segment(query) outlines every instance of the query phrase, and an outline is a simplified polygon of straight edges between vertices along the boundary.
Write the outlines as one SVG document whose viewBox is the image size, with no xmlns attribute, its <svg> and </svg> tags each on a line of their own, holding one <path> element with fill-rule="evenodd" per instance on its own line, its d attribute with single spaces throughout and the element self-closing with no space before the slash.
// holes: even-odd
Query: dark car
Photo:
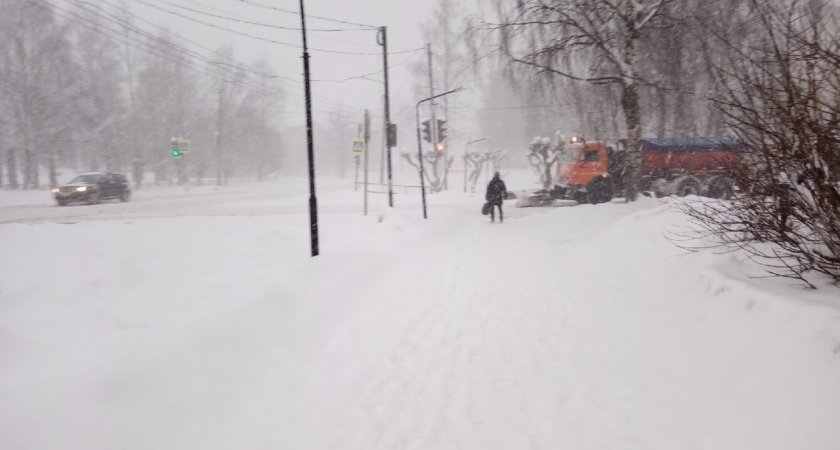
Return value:
<svg viewBox="0 0 840 450">
<path fill-rule="evenodd" d="M 94 205 L 104 199 L 118 199 L 124 202 L 129 201 L 131 193 L 125 175 L 114 173 L 89 173 L 78 176 L 66 184 L 53 188 L 53 193 L 58 205 L 63 206 L 73 202 L 83 202 Z"/>
</svg>

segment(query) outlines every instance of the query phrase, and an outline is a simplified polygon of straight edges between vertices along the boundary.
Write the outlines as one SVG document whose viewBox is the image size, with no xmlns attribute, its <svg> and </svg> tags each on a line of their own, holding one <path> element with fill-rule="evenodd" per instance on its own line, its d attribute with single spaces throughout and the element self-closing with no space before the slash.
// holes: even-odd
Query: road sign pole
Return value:
<svg viewBox="0 0 840 450">
<path fill-rule="evenodd" d="M 358 189 L 359 174 L 360 158 L 358 155 L 354 155 L 355 174 L 354 181 L 354 191 L 357 191 Z"/>
<path fill-rule="evenodd" d="M 368 212 L 368 184 L 369 162 L 369 151 L 368 151 L 370 135 L 370 120 L 369 111 L 365 109 L 364 116 L 364 187 L 364 197 L 363 210 L 365 217 Z"/>
</svg>

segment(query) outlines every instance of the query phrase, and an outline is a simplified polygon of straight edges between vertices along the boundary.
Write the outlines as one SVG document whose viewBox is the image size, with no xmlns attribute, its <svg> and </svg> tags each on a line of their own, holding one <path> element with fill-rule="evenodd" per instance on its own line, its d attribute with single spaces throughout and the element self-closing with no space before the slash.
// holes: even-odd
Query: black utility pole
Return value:
<svg viewBox="0 0 840 450">
<path fill-rule="evenodd" d="M 309 182 L 309 188 L 310 194 L 309 201 L 310 223 L 311 253 L 313 257 L 319 255 L 318 231 L 317 205 L 315 185 L 313 132 L 310 75 L 309 57 L 307 43 L 304 6 L 304 0 L 300 0 L 300 11 L 303 45 L 303 54 L 305 85 L 305 98 L 307 131 Z"/>
<path fill-rule="evenodd" d="M 387 163 L 388 189 L 388 195 L 389 207 L 393 207 L 392 160 L 391 153 L 391 149 L 395 144 L 394 139 L 396 136 L 396 131 L 390 121 L 389 83 L 388 51 L 387 46 L 387 27 L 383 26 L 379 32 L 379 42 L 383 49 L 384 88 L 385 102 L 384 106 L 386 143 Z"/>
<path fill-rule="evenodd" d="M 446 92 L 428 97 L 417 102 L 415 111 L 416 113 L 416 128 L 418 148 L 418 153 L 421 189 L 423 212 L 424 219 L 427 219 L 427 212 L 425 188 L 425 184 L 424 177 L 425 177 L 422 150 L 422 142 L 420 128 L 419 110 L 422 103 L 459 91 L 464 90 L 464 88 L 460 87 Z"/>
</svg>

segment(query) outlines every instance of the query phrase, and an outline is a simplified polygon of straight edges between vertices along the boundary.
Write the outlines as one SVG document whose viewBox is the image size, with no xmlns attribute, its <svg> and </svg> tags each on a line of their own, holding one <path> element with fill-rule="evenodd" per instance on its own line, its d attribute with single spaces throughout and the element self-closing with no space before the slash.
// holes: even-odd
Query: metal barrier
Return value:
<svg viewBox="0 0 840 450">
<path fill-rule="evenodd" d="M 368 183 L 368 193 L 381 194 L 388 194 L 388 185 L 379 183 Z M 408 194 L 410 189 L 421 189 L 421 186 L 409 185 L 402 185 L 392 184 L 395 194 L 399 194 L 396 188 L 402 188 L 402 194 Z M 364 188 L 364 181 L 354 181 L 354 189 L 359 188 L 359 187 Z M 382 190 L 373 190 L 372 187 L 378 187 Z M 430 192 L 428 187 L 426 187 L 426 193 Z"/>
</svg>

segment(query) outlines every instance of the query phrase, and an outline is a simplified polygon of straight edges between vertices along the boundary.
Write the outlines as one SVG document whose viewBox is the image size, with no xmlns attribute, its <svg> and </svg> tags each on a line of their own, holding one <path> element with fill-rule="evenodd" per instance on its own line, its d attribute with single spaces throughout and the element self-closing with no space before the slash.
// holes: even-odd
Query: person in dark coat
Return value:
<svg viewBox="0 0 840 450">
<path fill-rule="evenodd" d="M 505 183 L 501 180 L 499 172 L 497 171 L 492 179 L 487 186 L 486 196 L 486 200 L 491 206 L 490 212 L 491 222 L 495 222 L 495 206 L 499 209 L 500 222 L 503 222 L 503 216 L 502 205 L 507 193 Z"/>
</svg>

